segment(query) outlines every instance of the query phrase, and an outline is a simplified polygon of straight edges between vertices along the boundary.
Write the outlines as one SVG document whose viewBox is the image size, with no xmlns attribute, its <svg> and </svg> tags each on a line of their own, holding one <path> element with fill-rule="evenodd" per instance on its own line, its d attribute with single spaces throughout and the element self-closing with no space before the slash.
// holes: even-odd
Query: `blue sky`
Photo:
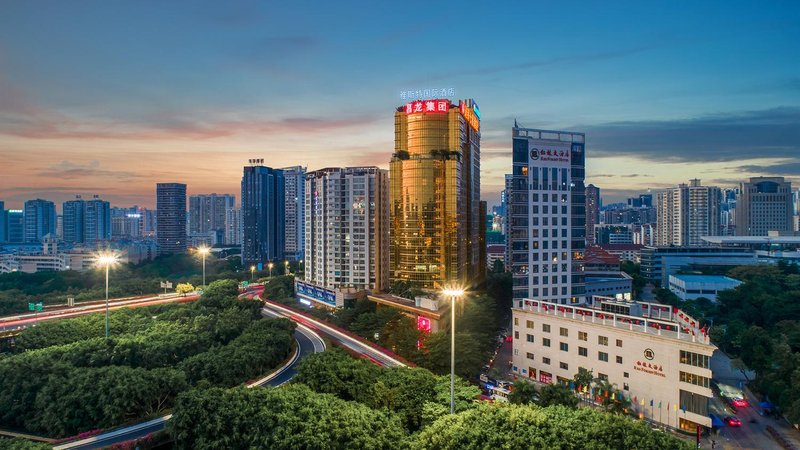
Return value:
<svg viewBox="0 0 800 450">
<path fill-rule="evenodd" d="M 463 2 L 195 2 L 21 1 L 4 4 L 0 25 L 0 198 L 13 206 L 36 196 L 61 201 L 77 193 L 98 193 L 121 205 L 153 205 L 156 181 L 187 181 L 190 193 L 237 192 L 243 163 L 250 157 L 262 157 L 273 166 L 303 164 L 311 169 L 339 165 L 372 164 L 387 167 L 393 147 L 393 108 L 401 104 L 400 90 L 454 86 L 458 98 L 476 98 L 482 113 L 483 198 L 494 203 L 510 164 L 510 129 L 515 118 L 524 126 L 587 132 L 587 180 L 602 187 L 611 201 L 636 191 L 669 186 L 697 176 L 709 184 L 730 185 L 751 175 L 784 175 L 800 180 L 800 2 Z"/>
</svg>

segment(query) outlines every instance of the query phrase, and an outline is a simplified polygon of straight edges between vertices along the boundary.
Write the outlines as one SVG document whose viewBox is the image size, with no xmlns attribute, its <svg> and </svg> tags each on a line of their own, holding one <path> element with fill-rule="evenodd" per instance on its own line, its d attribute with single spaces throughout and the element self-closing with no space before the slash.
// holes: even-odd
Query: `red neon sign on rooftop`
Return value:
<svg viewBox="0 0 800 450">
<path fill-rule="evenodd" d="M 445 99 L 436 99 L 432 100 L 420 100 L 407 103 L 405 109 L 406 114 L 435 113 L 447 113 L 450 107 L 450 101 Z"/>
</svg>

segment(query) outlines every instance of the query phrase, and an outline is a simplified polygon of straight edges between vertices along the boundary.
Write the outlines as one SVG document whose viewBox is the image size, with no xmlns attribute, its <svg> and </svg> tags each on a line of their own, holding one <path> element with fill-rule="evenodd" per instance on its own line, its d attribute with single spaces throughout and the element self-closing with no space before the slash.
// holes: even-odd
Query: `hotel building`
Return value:
<svg viewBox="0 0 800 450">
<path fill-rule="evenodd" d="M 340 307 L 364 290 L 379 291 L 387 288 L 389 281 L 388 237 L 389 215 L 388 191 L 389 183 L 387 171 L 374 167 L 352 167 L 348 168 L 327 168 L 307 173 L 305 179 L 305 242 L 304 279 L 296 281 L 297 298 L 329 307 Z"/>
<path fill-rule="evenodd" d="M 583 133 L 530 129 L 514 126 L 513 131 L 513 175 L 509 204 L 510 238 L 510 263 L 513 276 L 513 295 L 515 299 L 532 298 L 560 304 L 576 304 L 586 302 L 583 268 L 586 225 L 586 205 L 584 181 L 585 153 L 585 137 Z"/>
<path fill-rule="evenodd" d="M 659 304 L 632 302 L 617 302 L 611 299 L 596 300 L 593 307 L 554 305 L 544 301 L 525 299 L 514 301 L 513 317 L 514 349 L 512 371 L 520 377 L 542 384 L 562 383 L 568 385 L 580 368 L 592 371 L 595 378 L 607 381 L 631 402 L 631 408 L 642 417 L 667 426 L 692 431 L 699 425 L 711 428 L 708 405 L 712 395 L 710 381 L 712 377 L 709 361 L 716 348 L 698 322 L 678 309 Z"/>
<path fill-rule="evenodd" d="M 391 212 L 390 275 L 391 281 L 405 281 L 424 289 L 439 289 L 449 283 L 458 283 L 468 287 L 479 282 L 485 277 L 485 261 L 481 247 L 483 240 L 480 235 L 482 223 L 485 219 L 481 214 L 480 201 L 480 112 L 474 100 L 462 100 L 457 104 L 445 99 L 413 101 L 398 108 L 395 113 L 395 150 L 390 163 L 390 204 Z"/>
</svg>

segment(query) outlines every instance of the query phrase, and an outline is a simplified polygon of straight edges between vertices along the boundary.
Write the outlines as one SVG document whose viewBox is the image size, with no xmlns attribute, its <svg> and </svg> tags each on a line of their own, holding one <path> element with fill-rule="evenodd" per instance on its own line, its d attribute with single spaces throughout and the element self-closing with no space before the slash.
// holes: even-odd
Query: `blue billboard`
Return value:
<svg viewBox="0 0 800 450">
<path fill-rule="evenodd" d="M 295 290 L 298 297 L 322 303 L 332 307 L 336 307 L 336 295 L 334 290 L 324 288 L 300 281 L 295 281 Z"/>
</svg>

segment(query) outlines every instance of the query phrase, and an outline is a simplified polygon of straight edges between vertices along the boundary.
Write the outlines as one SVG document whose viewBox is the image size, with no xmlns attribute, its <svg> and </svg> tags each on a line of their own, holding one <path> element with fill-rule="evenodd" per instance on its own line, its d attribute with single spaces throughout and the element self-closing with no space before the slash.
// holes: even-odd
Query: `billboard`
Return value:
<svg viewBox="0 0 800 450">
<path fill-rule="evenodd" d="M 336 294 L 334 290 L 321 287 L 300 281 L 295 280 L 295 291 L 297 296 L 322 303 L 332 307 L 336 307 Z"/>
<path fill-rule="evenodd" d="M 433 99 L 431 100 L 420 100 L 407 103 L 405 107 L 405 113 L 410 115 L 411 114 L 436 113 L 437 114 L 447 113 L 450 107 L 450 101 L 445 99 Z"/>
<path fill-rule="evenodd" d="M 550 167 L 555 166 L 570 166 L 572 150 L 572 144 L 568 142 L 549 141 L 537 140 L 529 140 L 529 155 L 530 165 L 546 166 Z"/>
</svg>

